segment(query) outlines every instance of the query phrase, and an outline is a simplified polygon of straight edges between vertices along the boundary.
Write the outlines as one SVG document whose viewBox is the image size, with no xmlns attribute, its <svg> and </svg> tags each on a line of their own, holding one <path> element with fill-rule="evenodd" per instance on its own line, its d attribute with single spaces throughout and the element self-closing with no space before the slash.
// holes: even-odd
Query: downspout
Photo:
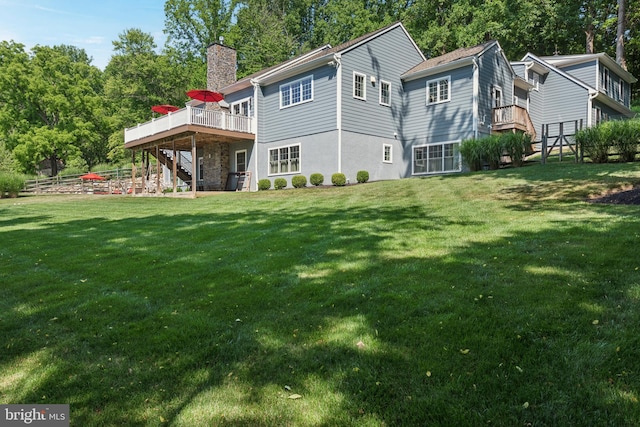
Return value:
<svg viewBox="0 0 640 427">
<path fill-rule="evenodd" d="M 592 92 L 590 91 L 588 99 L 587 108 L 587 128 L 591 128 L 593 125 L 593 99 L 597 98 L 598 92 L 599 91 L 594 91 Z"/>
<path fill-rule="evenodd" d="M 336 125 L 338 133 L 338 172 L 341 173 L 342 171 L 342 107 L 342 78 L 341 55 L 337 52 L 334 56 L 335 66 L 337 71 L 336 72 L 337 91 L 336 96 Z"/>
<path fill-rule="evenodd" d="M 253 148 L 253 152 L 255 157 L 254 168 L 254 182 L 251 186 L 255 185 L 256 190 L 258 189 L 257 185 L 259 178 L 259 166 L 258 130 L 258 97 L 260 85 L 252 78 L 251 83 L 253 86 L 254 91 L 253 112 L 254 141 Z"/>
<path fill-rule="evenodd" d="M 478 128 L 479 126 L 479 68 L 476 56 L 473 59 L 473 106 L 472 106 L 474 138 L 478 140 L 479 132 Z"/>
</svg>

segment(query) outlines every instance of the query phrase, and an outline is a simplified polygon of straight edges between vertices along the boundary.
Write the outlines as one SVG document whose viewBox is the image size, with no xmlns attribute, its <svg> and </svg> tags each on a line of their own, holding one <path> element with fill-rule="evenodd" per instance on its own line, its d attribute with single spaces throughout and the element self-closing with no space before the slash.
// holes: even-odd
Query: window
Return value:
<svg viewBox="0 0 640 427">
<path fill-rule="evenodd" d="M 388 144 L 383 144 L 383 162 L 386 163 L 392 163 L 392 145 Z"/>
<path fill-rule="evenodd" d="M 427 104 L 432 104 L 450 101 L 450 76 L 441 79 L 428 81 L 427 84 Z"/>
<path fill-rule="evenodd" d="M 498 108 L 502 106 L 502 90 L 501 88 L 497 86 L 493 88 L 493 108 Z"/>
<path fill-rule="evenodd" d="M 449 172 L 456 172 L 461 170 L 460 165 L 459 142 L 450 142 L 448 143 L 441 143 L 415 147 L 413 153 L 413 174 L 425 174 Z"/>
<path fill-rule="evenodd" d="M 392 85 L 388 82 L 380 80 L 380 94 L 379 103 L 382 105 L 386 106 L 390 106 L 391 86 Z"/>
<path fill-rule="evenodd" d="M 527 70 L 528 78 L 528 82 L 534 86 L 534 90 L 539 90 L 540 74 L 531 70 Z"/>
<path fill-rule="evenodd" d="M 601 80 L 600 84 L 601 84 L 600 90 L 606 93 L 610 92 L 609 91 L 610 78 L 608 69 L 603 67 L 601 76 Z"/>
<path fill-rule="evenodd" d="M 300 172 L 300 144 L 290 146 L 275 148 L 269 150 L 269 157 L 270 161 L 269 170 L 269 175 L 285 174 L 290 173 L 296 173 Z"/>
<path fill-rule="evenodd" d="M 197 180 L 203 181 L 202 180 L 204 179 L 204 158 L 202 157 L 198 157 L 198 163 L 197 176 Z"/>
<path fill-rule="evenodd" d="M 311 101 L 313 100 L 313 76 L 309 76 L 302 79 L 280 86 L 280 108 L 284 108 L 295 105 Z"/>
<path fill-rule="evenodd" d="M 232 114 L 237 115 L 249 117 L 252 116 L 253 111 L 252 110 L 252 98 L 246 98 L 232 104 L 231 105 L 231 110 Z"/>
<path fill-rule="evenodd" d="M 354 71 L 353 76 L 353 97 L 357 99 L 366 100 L 366 87 L 365 83 L 366 75 Z"/>
<path fill-rule="evenodd" d="M 240 150 L 242 151 L 237 151 L 235 155 L 236 159 L 236 172 L 246 172 L 246 161 L 247 151 L 245 150 Z"/>
</svg>

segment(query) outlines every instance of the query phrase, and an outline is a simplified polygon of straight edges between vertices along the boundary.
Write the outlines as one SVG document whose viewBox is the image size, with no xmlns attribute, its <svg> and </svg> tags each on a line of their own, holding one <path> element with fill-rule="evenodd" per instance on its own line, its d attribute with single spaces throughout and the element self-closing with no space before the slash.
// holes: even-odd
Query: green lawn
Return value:
<svg viewBox="0 0 640 427">
<path fill-rule="evenodd" d="M 584 202 L 589 195 L 640 182 L 640 163 L 616 165 L 555 164 L 458 175 L 362 184 L 348 187 L 223 194 L 195 199 L 69 196 L 25 197 L 0 201 L 0 403 L 70 403 L 73 426 L 142 425 L 357 426 L 458 425 L 543 426 L 640 425 L 640 206 L 603 205 Z"/>
</svg>

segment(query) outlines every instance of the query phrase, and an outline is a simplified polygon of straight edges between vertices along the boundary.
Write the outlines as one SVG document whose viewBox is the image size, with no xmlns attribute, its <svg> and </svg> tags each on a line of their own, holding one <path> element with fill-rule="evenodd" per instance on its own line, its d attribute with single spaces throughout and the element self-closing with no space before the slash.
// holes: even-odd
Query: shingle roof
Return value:
<svg viewBox="0 0 640 427">
<path fill-rule="evenodd" d="M 496 42 L 494 41 L 490 41 L 485 43 L 471 47 L 464 47 L 433 58 L 428 59 L 417 65 L 403 74 L 402 77 L 406 77 L 410 75 L 436 67 L 454 62 L 460 60 L 473 57 L 479 54 Z"/>
</svg>

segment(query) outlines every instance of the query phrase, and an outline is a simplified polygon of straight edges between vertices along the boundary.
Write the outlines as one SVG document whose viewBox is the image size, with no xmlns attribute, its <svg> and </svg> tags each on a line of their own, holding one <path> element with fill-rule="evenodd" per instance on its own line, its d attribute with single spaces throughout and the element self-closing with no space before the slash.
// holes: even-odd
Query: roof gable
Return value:
<svg viewBox="0 0 640 427">
<path fill-rule="evenodd" d="M 567 66 L 585 63 L 591 61 L 598 61 L 604 64 L 608 68 L 614 71 L 619 76 L 629 83 L 633 83 L 637 82 L 637 78 L 623 68 L 614 60 L 610 56 L 602 52 L 601 53 L 589 54 L 565 55 L 544 56 L 540 58 L 548 63 L 560 68 Z"/>
<path fill-rule="evenodd" d="M 252 81 L 259 84 L 266 84 L 281 80 L 291 75 L 306 69 L 311 69 L 320 65 L 328 63 L 336 55 L 341 55 L 362 45 L 396 28 L 400 28 L 405 34 L 414 47 L 417 53 L 424 59 L 424 55 L 401 22 L 394 23 L 341 44 L 334 47 L 327 45 L 274 66 L 264 69 L 244 78 L 222 90 L 222 92 L 232 92 L 241 88 L 250 86 Z"/>
<path fill-rule="evenodd" d="M 438 72 L 457 68 L 471 63 L 473 59 L 481 55 L 493 46 L 498 45 L 498 41 L 491 41 L 471 47 L 463 47 L 436 57 L 428 59 L 417 65 L 403 74 L 401 78 L 405 80 L 409 80 L 430 75 Z"/>
</svg>

